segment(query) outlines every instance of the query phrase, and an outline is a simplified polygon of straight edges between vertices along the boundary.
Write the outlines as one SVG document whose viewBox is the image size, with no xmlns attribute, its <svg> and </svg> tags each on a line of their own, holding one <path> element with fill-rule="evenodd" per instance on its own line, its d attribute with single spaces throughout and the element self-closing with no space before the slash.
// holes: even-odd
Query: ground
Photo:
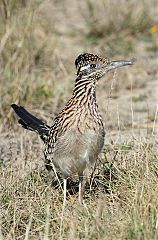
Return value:
<svg viewBox="0 0 158 240">
<path fill-rule="evenodd" d="M 0 86 L 0 176 L 1 180 L 0 189 L 0 239 L 132 239 L 158 239 L 158 233 L 158 161 L 158 122 L 157 118 L 158 110 L 158 72 L 158 48 L 157 1 L 151 1 L 110 1 L 72 1 L 68 0 L 62 1 L 31 1 L 5 0 L 1 2 L 0 27 L 0 63 L 1 67 Z M 87 185 L 83 205 L 78 205 L 76 183 L 70 183 L 70 190 L 63 216 L 62 207 L 63 193 L 53 177 L 44 167 L 42 142 L 36 134 L 26 131 L 17 125 L 17 118 L 10 107 L 13 102 L 24 106 L 34 114 L 50 124 L 55 116 L 62 108 L 71 95 L 75 79 L 75 69 L 74 62 L 76 57 L 82 52 L 91 52 L 106 56 L 114 60 L 121 59 L 134 59 L 134 64 L 110 73 L 99 81 L 97 89 L 97 101 L 105 122 L 106 136 L 104 149 L 97 163 L 92 186 Z"/>
</svg>

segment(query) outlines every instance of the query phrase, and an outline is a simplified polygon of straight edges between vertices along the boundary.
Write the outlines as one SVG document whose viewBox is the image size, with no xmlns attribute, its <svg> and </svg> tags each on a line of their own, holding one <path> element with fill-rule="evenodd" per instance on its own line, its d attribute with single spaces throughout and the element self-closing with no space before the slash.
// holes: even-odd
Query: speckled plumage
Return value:
<svg viewBox="0 0 158 240">
<path fill-rule="evenodd" d="M 119 67 L 132 64 L 132 61 L 111 61 L 108 59 L 97 55 L 85 53 L 78 56 L 78 57 L 75 61 L 77 72 L 77 76 L 72 96 L 63 109 L 54 120 L 53 125 L 50 127 L 26 111 L 23 107 L 19 107 L 13 103 L 12 107 L 20 118 L 19 123 L 26 129 L 38 132 L 44 142 L 45 146 L 44 154 L 46 162 L 46 166 L 48 170 L 52 169 L 60 169 L 64 179 L 78 175 L 81 183 L 83 178 L 82 177 L 86 168 L 92 166 L 97 159 L 99 154 L 101 151 L 104 144 L 104 137 L 105 133 L 102 119 L 96 100 L 96 84 L 100 78 L 104 76 L 108 71 Z M 66 189 L 64 189 L 64 202 L 66 199 Z M 79 192 L 82 190 L 80 185 Z M 65 181 L 64 187 L 66 187 L 66 183 Z M 78 194 L 81 198 L 81 193 Z"/>
</svg>

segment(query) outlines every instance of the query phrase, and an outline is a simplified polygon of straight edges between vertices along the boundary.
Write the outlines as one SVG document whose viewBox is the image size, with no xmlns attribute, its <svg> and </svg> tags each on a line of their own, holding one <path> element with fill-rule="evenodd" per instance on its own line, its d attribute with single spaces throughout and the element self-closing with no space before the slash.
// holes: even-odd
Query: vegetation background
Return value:
<svg viewBox="0 0 158 240">
<path fill-rule="evenodd" d="M 158 4 L 157 0 L 116 0 L 82 0 L 78 1 L 64 0 L 0 0 L 0 238 L 9 240 L 50 239 L 134 239 L 141 240 L 158 239 L 158 124 L 157 120 L 158 104 Z M 77 199 L 78 193 L 70 194 L 62 221 L 62 192 L 44 167 L 42 148 L 42 143 L 36 135 L 25 131 L 17 125 L 17 117 L 10 108 L 11 102 L 22 105 L 51 125 L 54 117 L 71 95 L 75 79 L 74 59 L 82 52 L 94 52 L 113 59 L 135 59 L 134 66 L 124 68 L 109 74 L 99 82 L 97 93 L 98 102 L 105 122 L 106 132 L 106 141 L 104 150 L 99 160 L 91 188 L 87 186 L 83 207 L 78 205 Z"/>
</svg>

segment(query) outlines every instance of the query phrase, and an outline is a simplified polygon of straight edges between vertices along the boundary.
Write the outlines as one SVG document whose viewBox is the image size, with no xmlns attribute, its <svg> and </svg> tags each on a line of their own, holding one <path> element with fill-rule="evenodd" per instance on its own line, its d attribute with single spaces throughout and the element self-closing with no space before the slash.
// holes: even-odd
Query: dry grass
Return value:
<svg viewBox="0 0 158 240">
<path fill-rule="evenodd" d="M 157 46 L 158 32 L 154 32 L 152 27 L 156 25 L 157 18 L 156 7 L 156 0 L 148 1 L 125 0 L 117 1 L 73 1 L 67 0 L 55 1 L 34 1 L 2 0 L 0 8 L 0 135 L 0 238 L 9 240 L 16 239 L 46 239 L 131 239 L 146 240 L 158 238 L 158 180 L 157 101 Z M 42 149 L 42 143 L 35 134 L 26 132 L 17 125 L 17 119 L 10 109 L 10 104 L 14 102 L 23 105 L 49 123 L 64 104 L 71 94 L 74 82 L 75 70 L 72 63 L 78 54 L 86 51 L 100 53 L 117 59 L 122 58 L 136 58 L 137 60 L 133 67 L 120 70 L 103 78 L 98 87 L 98 103 L 105 119 L 107 134 L 105 146 L 96 170 L 92 187 L 86 187 L 84 206 L 79 206 L 77 199 L 76 183 L 71 181 L 71 191 L 62 221 L 62 193 L 55 181 L 44 168 Z"/>
</svg>

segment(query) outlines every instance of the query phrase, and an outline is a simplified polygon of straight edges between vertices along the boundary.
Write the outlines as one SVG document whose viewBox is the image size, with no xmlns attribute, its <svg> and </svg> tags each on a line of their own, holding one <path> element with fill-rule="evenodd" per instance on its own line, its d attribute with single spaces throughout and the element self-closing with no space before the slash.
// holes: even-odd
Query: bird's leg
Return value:
<svg viewBox="0 0 158 240">
<path fill-rule="evenodd" d="M 59 178 L 55 167 L 53 163 L 51 161 L 51 166 L 55 175 L 56 178 L 59 184 L 61 190 L 62 190 L 62 186 Z"/>
<path fill-rule="evenodd" d="M 64 178 L 63 183 L 64 187 L 63 185 L 63 196 L 64 194 L 63 204 L 61 216 L 60 229 L 60 235 L 62 239 L 63 225 L 63 221 L 65 209 L 66 203 L 66 198 L 67 184 L 67 178 Z"/>
<path fill-rule="evenodd" d="M 63 193 L 64 197 L 63 202 L 63 210 L 65 207 L 66 203 L 66 199 L 67 185 L 67 180 L 68 179 L 64 178 L 64 186 Z"/>
<path fill-rule="evenodd" d="M 97 162 L 98 158 L 95 163 L 91 174 L 90 175 L 90 179 L 89 183 L 90 187 L 90 192 L 92 189 L 92 184 L 93 184 L 95 169 L 96 171 Z"/>
<path fill-rule="evenodd" d="M 79 175 L 79 203 L 82 204 L 83 200 L 83 191 L 84 193 L 85 182 L 83 178 L 83 172 L 82 175 Z"/>
</svg>

